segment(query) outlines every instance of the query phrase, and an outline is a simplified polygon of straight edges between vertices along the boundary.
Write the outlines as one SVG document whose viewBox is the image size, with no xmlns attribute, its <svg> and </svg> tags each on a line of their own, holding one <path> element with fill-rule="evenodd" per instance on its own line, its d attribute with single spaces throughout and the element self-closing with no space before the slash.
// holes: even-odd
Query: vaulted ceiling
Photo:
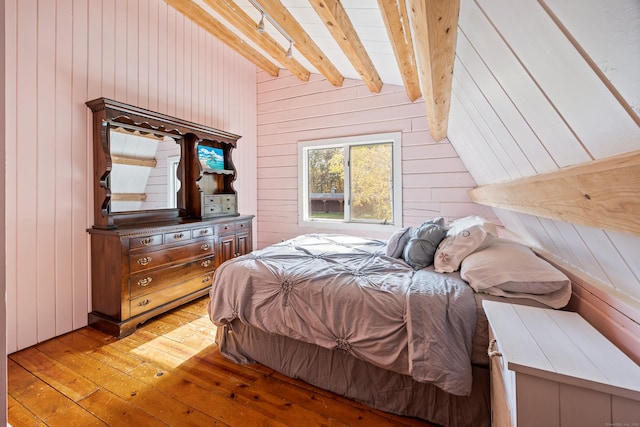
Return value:
<svg viewBox="0 0 640 427">
<path fill-rule="evenodd" d="M 283 0 L 164 0 L 169 4 L 270 75 L 277 76 L 283 68 L 302 81 L 308 81 L 311 72 L 321 74 L 333 85 L 341 86 L 345 78 L 361 79 L 372 92 L 380 92 L 383 84 L 403 85 L 411 102 L 421 97 L 425 100 L 430 131 L 436 142 L 446 137 L 447 131 L 459 9 L 459 0 Z"/>
</svg>

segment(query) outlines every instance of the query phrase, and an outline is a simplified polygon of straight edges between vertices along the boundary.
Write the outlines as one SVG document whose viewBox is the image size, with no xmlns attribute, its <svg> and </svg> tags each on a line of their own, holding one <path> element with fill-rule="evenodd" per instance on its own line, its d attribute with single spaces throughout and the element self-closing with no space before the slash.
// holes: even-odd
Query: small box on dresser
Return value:
<svg viewBox="0 0 640 427">
<path fill-rule="evenodd" d="M 488 319 L 490 336 L 492 426 L 544 427 L 629 426 L 640 425 L 640 367 L 610 342 L 577 313 L 490 301 L 484 301 L 483 305 Z"/>
</svg>

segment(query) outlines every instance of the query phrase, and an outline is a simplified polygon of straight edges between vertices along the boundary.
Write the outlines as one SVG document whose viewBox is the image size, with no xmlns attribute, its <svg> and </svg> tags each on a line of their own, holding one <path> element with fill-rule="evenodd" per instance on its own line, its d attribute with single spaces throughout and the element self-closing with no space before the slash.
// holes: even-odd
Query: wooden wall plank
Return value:
<svg viewBox="0 0 640 427">
<path fill-rule="evenodd" d="M 539 138 L 518 109 L 514 102 L 508 95 L 484 60 L 475 49 L 465 32 L 460 31 L 457 46 L 457 60 L 472 77 L 478 91 L 483 95 L 493 112 L 498 116 L 501 123 L 508 131 L 510 137 L 510 143 L 519 146 L 522 151 L 535 170 L 535 172 L 523 174 L 526 175 L 541 173 L 557 169 L 557 165 Z M 464 78 L 457 72 L 453 75 L 458 83 Z"/>
<path fill-rule="evenodd" d="M 91 34 L 95 28 L 89 25 L 91 5 L 83 0 L 73 0 L 73 58 L 72 67 L 73 83 L 72 90 L 71 133 L 72 137 L 80 139 L 81 135 L 88 135 L 91 131 L 87 118 L 89 113 L 84 104 L 84 100 L 93 99 L 88 92 L 89 81 L 91 74 L 89 70 L 89 50 Z M 88 212 L 86 203 L 82 197 L 72 197 L 70 231 L 72 235 L 71 245 L 72 249 L 71 263 L 72 285 L 72 329 L 86 325 L 90 298 L 87 280 L 89 276 L 88 238 L 83 229 L 89 226 L 89 218 L 93 218 L 92 212 Z M 91 176 L 89 144 L 79 144 L 71 144 L 72 155 L 70 160 L 71 180 L 71 195 L 85 195 L 89 199 L 89 182 L 86 177 Z M 86 141 L 91 140 L 87 136 Z M 84 168 L 79 166 L 85 164 Z"/>
<path fill-rule="evenodd" d="M 444 215 L 451 219 L 477 212 L 477 206 L 463 196 L 452 201 L 444 195 L 442 200 L 433 200 L 431 189 L 438 189 L 437 195 L 443 195 L 451 188 L 464 192 L 474 182 L 460 158 L 446 140 L 436 144 L 428 131 L 428 125 L 421 102 L 410 103 L 401 87 L 384 86 L 380 94 L 371 94 L 363 83 L 346 79 L 342 88 L 335 88 L 323 82 L 281 84 L 280 79 L 293 83 L 295 78 L 283 72 L 278 82 L 260 75 L 257 91 L 258 115 L 258 231 L 257 247 L 261 247 L 296 235 L 316 231 L 306 227 L 298 227 L 298 141 L 381 132 L 401 131 L 403 135 L 403 187 L 412 190 L 403 192 L 403 220 L 406 225 L 416 225 L 433 216 Z M 391 232 L 366 230 L 363 234 L 386 238 Z M 495 218 L 489 209 L 484 209 Z M 349 232 L 357 235 L 356 229 Z"/>
<path fill-rule="evenodd" d="M 36 296 L 38 340 L 55 335 L 55 320 L 56 316 L 55 303 L 56 287 L 48 286 L 46 281 L 56 274 L 55 267 L 55 259 L 48 255 L 56 251 L 55 223 L 56 219 L 56 206 L 55 202 L 57 169 L 64 166 L 56 163 L 56 145 L 50 142 L 58 137 L 58 128 L 65 125 L 58 123 L 57 106 L 57 81 L 55 72 L 56 56 L 56 21 L 57 15 L 56 4 L 51 2 L 38 2 L 37 11 L 39 20 L 35 23 L 39 29 L 37 33 L 37 50 L 34 54 L 37 62 L 37 89 L 36 96 L 43 101 L 36 108 L 37 129 L 34 135 L 35 141 L 33 148 L 33 165 L 31 171 L 36 177 L 36 188 L 43 190 L 35 193 L 36 199 L 36 239 L 33 246 L 36 250 L 33 268 L 36 270 Z"/>
<path fill-rule="evenodd" d="M 37 106 L 38 99 L 37 94 L 37 38 L 33 28 L 37 27 L 37 0 L 18 1 L 16 17 L 17 21 L 16 41 L 17 45 L 17 60 L 16 91 L 20 102 L 15 104 L 17 119 L 16 124 L 17 128 L 16 141 L 22 142 L 17 146 L 16 161 L 16 174 L 15 179 L 25 191 L 17 191 L 15 208 L 17 213 L 16 223 L 17 241 L 8 242 L 8 246 L 15 248 L 18 266 L 23 260 L 29 260 L 27 268 L 18 268 L 16 282 L 25 286 L 17 287 L 17 299 L 16 326 L 20 331 L 17 341 L 18 347 L 27 347 L 37 342 L 38 333 L 37 324 L 37 285 L 37 270 L 33 267 L 34 249 L 34 242 L 37 242 L 37 192 L 32 190 L 37 188 L 37 174 L 33 172 L 34 161 L 37 157 L 36 134 L 38 125 L 34 126 L 33 107 Z"/>
<path fill-rule="evenodd" d="M 502 34 L 498 33 L 490 20 L 473 0 L 462 0 L 460 12 L 460 30 L 469 39 L 470 43 L 490 69 L 499 84 L 540 140 L 544 148 L 549 152 L 560 167 L 588 161 L 592 159 L 585 151 L 576 137 L 566 125 L 562 118 L 549 102 L 547 97 L 520 61 L 513 53 Z M 466 57 L 460 56 L 461 63 L 466 63 Z M 523 19 L 513 17 L 514 21 L 519 22 Z M 526 16 L 516 12 L 517 17 Z"/>
<path fill-rule="evenodd" d="M 88 100 L 103 96 L 149 108 L 151 104 L 161 113 L 175 115 L 179 111 L 185 119 L 194 119 L 215 126 L 222 123 L 235 133 L 252 136 L 243 146 L 240 155 L 255 159 L 255 70 L 255 66 L 229 50 L 222 61 L 217 60 L 219 41 L 161 2 L 146 0 L 113 1 L 109 0 L 9 0 L 6 4 L 6 39 L 7 56 L 6 87 L 11 88 L 5 98 L 8 124 L 4 134 L 10 139 L 7 145 L 7 255 L 7 349 L 11 352 L 86 325 L 90 304 L 89 241 L 86 229 L 92 226 L 93 196 L 89 185 L 92 175 L 92 153 L 87 142 L 91 139 L 90 114 L 84 103 Z M 240 205 L 255 209 L 255 161 L 237 187 Z M 225 80 L 205 85 L 205 77 L 213 74 Z"/>
<path fill-rule="evenodd" d="M 47 145 L 54 146 L 54 155 L 49 159 L 55 159 L 53 179 L 54 184 L 50 204 L 43 206 L 47 209 L 42 215 L 50 225 L 52 213 L 54 220 L 52 230 L 55 257 L 47 256 L 51 261 L 52 270 L 47 273 L 50 281 L 52 271 L 54 271 L 55 282 L 54 297 L 49 303 L 55 312 L 55 322 L 51 322 L 48 316 L 44 320 L 55 325 L 54 336 L 73 329 L 73 296 L 73 273 L 72 258 L 65 255 L 72 246 L 72 220 L 73 196 L 72 178 L 73 106 L 72 91 L 73 81 L 71 73 L 60 73 L 51 69 L 55 76 L 55 145 L 46 140 Z M 54 35 L 56 64 L 65 64 L 68 69 L 72 67 L 73 59 L 73 0 L 58 0 L 54 12 L 56 27 Z M 52 288 L 44 277 L 38 281 L 45 287 Z M 47 334 L 45 339 L 51 336 Z"/>
<path fill-rule="evenodd" d="M 477 0 L 478 5 L 491 17 L 492 23 L 508 43 L 513 52 L 539 86 L 544 88 L 544 93 L 593 158 L 597 159 L 637 149 L 640 129 L 634 121 L 581 54 L 571 43 L 556 24 L 538 2 L 501 0 L 497 1 Z M 602 140 L 616 140 L 616 145 L 602 144 Z M 514 16 L 526 16 L 528 19 L 513 19 Z M 533 39 L 530 34 L 536 35 Z"/>
</svg>

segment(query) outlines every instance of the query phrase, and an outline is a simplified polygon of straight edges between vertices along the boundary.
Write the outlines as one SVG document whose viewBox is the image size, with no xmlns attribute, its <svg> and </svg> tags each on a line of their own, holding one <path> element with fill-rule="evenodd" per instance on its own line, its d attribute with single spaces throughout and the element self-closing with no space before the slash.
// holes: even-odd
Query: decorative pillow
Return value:
<svg viewBox="0 0 640 427">
<path fill-rule="evenodd" d="M 446 236 L 439 245 L 436 252 L 434 261 L 435 271 L 441 273 L 449 273 L 458 270 L 463 259 L 467 256 L 475 251 L 486 247 L 492 244 L 497 238 L 497 231 L 495 225 L 478 216 L 469 216 L 452 222 Z"/>
<path fill-rule="evenodd" d="M 404 260 L 414 269 L 421 269 L 433 264 L 435 251 L 438 245 L 446 235 L 446 230 L 444 218 L 437 218 L 425 222 L 417 228 L 412 231 L 411 236 L 404 248 L 403 255 Z"/>
<path fill-rule="evenodd" d="M 395 231 L 391 236 L 388 241 L 386 248 L 386 255 L 390 257 L 396 258 L 400 258 L 402 256 L 404 248 L 406 244 L 409 240 L 411 236 L 412 231 L 412 227 L 406 227 Z"/>
<path fill-rule="evenodd" d="M 500 296 L 505 296 L 515 298 L 529 298 L 543 303 L 554 308 L 564 307 L 568 302 L 571 295 L 571 286 L 569 278 L 563 273 L 543 259 L 539 257 L 528 247 L 515 242 L 499 238 L 495 243 L 484 249 L 475 252 L 466 257 L 462 262 L 461 269 L 461 277 L 468 282 L 475 291 Z"/>
</svg>

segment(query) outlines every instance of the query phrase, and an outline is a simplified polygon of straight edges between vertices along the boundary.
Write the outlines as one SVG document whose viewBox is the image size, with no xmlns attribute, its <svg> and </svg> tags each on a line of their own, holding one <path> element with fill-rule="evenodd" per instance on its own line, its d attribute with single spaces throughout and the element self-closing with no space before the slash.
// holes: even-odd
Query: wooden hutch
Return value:
<svg viewBox="0 0 640 427">
<path fill-rule="evenodd" d="M 237 195 L 233 187 L 237 175 L 231 154 L 241 136 L 100 97 L 86 103 L 93 113 L 94 226 L 87 231 L 91 234 L 92 310 L 89 314 L 89 325 L 115 336 L 122 337 L 134 332 L 138 324 L 189 301 L 208 294 L 215 269 L 226 260 L 250 252 L 252 248 L 252 216 L 238 214 Z"/>
</svg>

